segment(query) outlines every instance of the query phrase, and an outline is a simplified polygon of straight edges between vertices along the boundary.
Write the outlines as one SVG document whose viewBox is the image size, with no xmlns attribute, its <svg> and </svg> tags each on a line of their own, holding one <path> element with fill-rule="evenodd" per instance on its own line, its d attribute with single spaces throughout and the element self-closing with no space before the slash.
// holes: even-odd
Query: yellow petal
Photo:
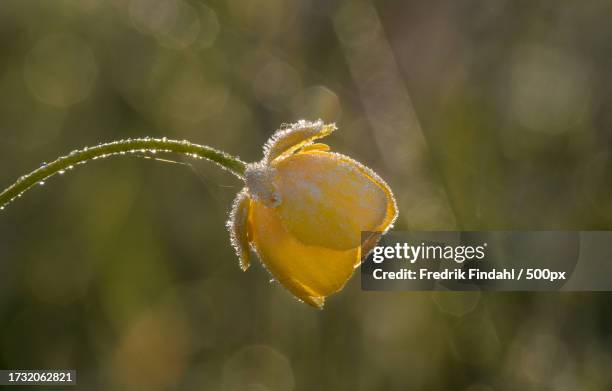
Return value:
<svg viewBox="0 0 612 391">
<path fill-rule="evenodd" d="M 243 189 L 237 196 L 234 201 L 227 226 L 230 233 L 231 242 L 239 259 L 241 270 L 246 271 L 250 265 L 249 241 L 248 224 L 247 224 L 251 202 L 246 189 Z"/>
<path fill-rule="evenodd" d="M 268 141 L 264 147 L 265 153 L 265 161 L 270 162 L 276 159 L 289 155 L 302 147 L 311 143 L 315 140 L 326 136 L 333 132 L 336 128 L 334 124 L 324 124 L 321 120 L 313 122 L 302 120 L 283 129 L 276 131 Z"/>
<path fill-rule="evenodd" d="M 301 152 L 314 151 L 314 150 L 325 151 L 329 151 L 330 149 L 329 145 L 322 143 L 314 143 L 309 145 L 305 146 L 301 149 Z"/>
<path fill-rule="evenodd" d="M 362 231 L 386 231 L 397 216 L 397 208 L 391 191 L 384 181 L 368 168 L 343 155 L 321 151 L 308 151 L 297 153 L 276 162 L 273 166 L 276 170 L 274 177 L 274 185 L 280 197 L 280 203 L 277 209 L 285 228 L 305 244 L 340 250 L 356 249 L 360 244 Z"/>
<path fill-rule="evenodd" d="M 382 236 L 382 232 L 371 232 L 362 234 L 362 239 L 363 241 L 360 248 L 360 262 L 355 266 L 358 266 L 361 262 L 375 247 L 379 241 Z"/>
<path fill-rule="evenodd" d="M 260 202 L 253 201 L 250 212 L 249 224 L 252 235 L 252 241 L 262 262 L 272 275 L 286 288 L 300 299 L 309 304 L 318 308 L 322 308 L 325 297 L 340 290 L 351 276 L 354 270 L 354 266 L 359 260 L 359 248 L 342 251 L 306 245 L 294 238 L 284 227 L 274 208 L 268 208 Z"/>
</svg>

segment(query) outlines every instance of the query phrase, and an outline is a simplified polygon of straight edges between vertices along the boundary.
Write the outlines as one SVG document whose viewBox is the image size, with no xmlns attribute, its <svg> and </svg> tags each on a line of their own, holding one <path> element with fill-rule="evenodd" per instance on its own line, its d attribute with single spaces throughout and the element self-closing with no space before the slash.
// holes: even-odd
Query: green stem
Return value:
<svg viewBox="0 0 612 391">
<path fill-rule="evenodd" d="M 37 184 L 42 183 L 51 176 L 64 173 L 64 171 L 90 160 L 112 156 L 134 153 L 177 153 L 196 158 L 202 158 L 214 162 L 242 179 L 246 168 L 246 163 L 235 157 L 207 146 L 195 144 L 187 141 L 147 138 L 122 140 L 106 143 L 73 151 L 68 155 L 61 157 L 50 163 L 44 165 L 28 174 L 23 176 L 0 194 L 0 209 L 4 209 L 6 205 Z"/>
</svg>

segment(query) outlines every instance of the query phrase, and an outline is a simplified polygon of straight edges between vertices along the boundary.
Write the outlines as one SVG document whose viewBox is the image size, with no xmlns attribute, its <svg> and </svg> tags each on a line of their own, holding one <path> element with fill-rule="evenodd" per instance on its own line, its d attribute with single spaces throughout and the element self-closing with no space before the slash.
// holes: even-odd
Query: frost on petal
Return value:
<svg viewBox="0 0 612 391">
<path fill-rule="evenodd" d="M 273 184 L 273 179 L 276 173 L 275 169 L 264 162 L 250 163 L 245 170 L 245 181 L 249 194 L 253 200 L 259 201 L 270 207 L 274 207 L 279 205 L 281 201 L 280 197 Z"/>
<path fill-rule="evenodd" d="M 282 201 L 277 209 L 282 222 L 289 232 L 305 244 L 340 250 L 352 249 L 361 246 L 361 231 L 374 231 L 385 232 L 391 225 L 397 216 L 397 207 L 391 191 L 387 184 L 370 169 L 343 155 L 321 151 L 300 152 L 275 163 L 276 173 L 274 183 Z"/>
<path fill-rule="evenodd" d="M 248 222 L 249 211 L 251 203 L 247 190 L 243 189 L 235 198 L 227 225 L 230 235 L 231 242 L 239 259 L 241 270 L 246 271 L 250 265 L 250 247 L 249 243 Z"/>
<path fill-rule="evenodd" d="M 315 121 L 308 121 L 302 120 L 280 129 L 273 134 L 264 147 L 264 162 L 271 162 L 280 157 L 288 156 L 300 148 L 310 144 L 315 140 L 327 136 L 336 129 L 335 124 L 324 124 L 321 120 Z"/>
<path fill-rule="evenodd" d="M 269 208 L 259 202 L 254 201 L 251 208 L 249 221 L 251 226 L 252 241 L 263 264 L 276 279 L 299 299 L 317 308 L 321 308 L 326 297 L 342 289 L 354 271 L 354 266 L 359 259 L 359 248 L 347 250 L 335 250 L 322 247 L 306 245 L 298 240 L 286 230 L 276 212 L 276 208 Z"/>
</svg>

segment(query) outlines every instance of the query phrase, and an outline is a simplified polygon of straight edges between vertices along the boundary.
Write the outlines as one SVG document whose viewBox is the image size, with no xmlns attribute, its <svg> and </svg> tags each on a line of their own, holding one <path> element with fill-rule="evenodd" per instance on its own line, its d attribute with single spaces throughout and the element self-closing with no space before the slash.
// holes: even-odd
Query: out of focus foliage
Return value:
<svg viewBox="0 0 612 391">
<path fill-rule="evenodd" d="M 387 180 L 399 199 L 399 229 L 612 229 L 612 50 L 612 3 L 604 0 L 520 2 L 501 0 L 375 2 L 279 0 L 242 1 L 158 0 L 1 0 L 0 15 L 0 183 L 7 184 L 38 165 L 76 147 L 132 136 L 167 136 L 212 145 L 251 161 L 260 159 L 262 142 L 282 123 L 304 118 L 336 121 L 340 129 L 329 141 L 334 148 L 370 165 Z M 398 389 L 543 390 L 611 389 L 612 385 L 612 308 L 608 294 L 362 293 L 357 277 L 320 312 L 295 301 L 259 267 L 240 273 L 224 227 L 231 200 L 242 184 L 217 168 L 185 160 L 172 164 L 135 158 L 98 161 L 51 181 L 0 213 L 0 368 L 76 368 L 80 390 L 363 390 Z"/>
</svg>

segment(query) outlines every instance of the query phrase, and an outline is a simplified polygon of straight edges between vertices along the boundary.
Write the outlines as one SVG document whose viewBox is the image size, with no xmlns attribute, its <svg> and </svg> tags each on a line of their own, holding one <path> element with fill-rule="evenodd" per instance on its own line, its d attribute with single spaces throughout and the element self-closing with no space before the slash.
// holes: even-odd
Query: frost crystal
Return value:
<svg viewBox="0 0 612 391">
<path fill-rule="evenodd" d="M 264 148 L 264 161 L 270 162 L 275 159 L 285 155 L 290 154 L 302 147 L 311 144 L 315 140 L 327 136 L 336 129 L 335 124 L 325 124 L 320 119 L 316 121 L 311 121 L 301 120 L 293 124 L 287 125 L 276 131 L 267 142 Z"/>
<path fill-rule="evenodd" d="M 261 202 L 265 205 L 272 208 L 277 206 L 280 204 L 281 200 L 280 196 L 274 186 L 273 180 L 276 170 L 264 161 L 257 163 L 249 164 L 245 172 L 245 180 L 250 196 L 254 199 Z"/>
<path fill-rule="evenodd" d="M 250 265 L 249 250 L 249 242 L 247 225 L 250 200 L 246 189 L 244 189 L 240 192 L 239 192 L 233 203 L 229 219 L 226 224 L 230 234 L 231 243 L 235 250 L 240 262 L 240 266 L 242 270 L 246 271 Z"/>
</svg>

